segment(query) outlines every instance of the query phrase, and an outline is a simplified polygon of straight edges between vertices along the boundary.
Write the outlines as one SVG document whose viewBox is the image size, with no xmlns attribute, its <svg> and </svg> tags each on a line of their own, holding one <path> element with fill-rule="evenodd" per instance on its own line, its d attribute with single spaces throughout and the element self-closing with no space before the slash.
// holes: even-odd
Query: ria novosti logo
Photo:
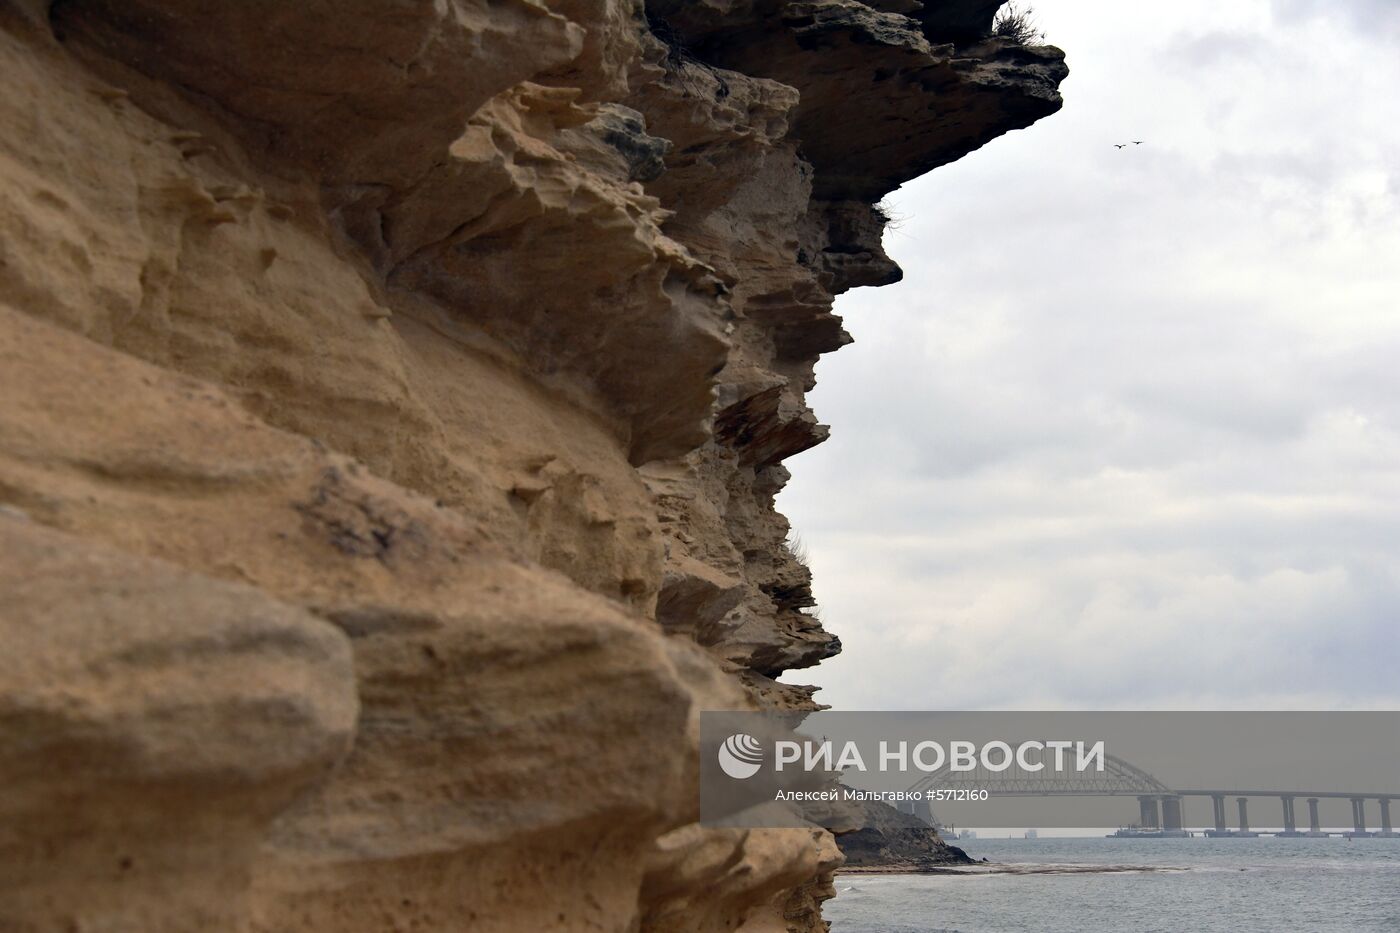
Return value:
<svg viewBox="0 0 1400 933">
<path fill-rule="evenodd" d="M 1052 773 L 1067 774 L 1070 764 L 1068 752 L 1074 751 L 1074 772 L 1106 771 L 1106 741 L 1087 742 L 1080 740 L 1023 741 L 1015 745 L 998 739 L 979 745 L 972 741 L 951 741 L 946 748 L 938 741 L 920 741 L 911 748 L 908 741 L 879 741 L 876 771 L 884 772 L 961 773 L 979 769 L 995 774 L 1016 768 L 1033 774 L 1051 767 Z M 866 754 L 856 741 L 845 741 L 837 752 L 836 744 L 828 740 L 812 742 L 782 741 L 775 742 L 774 771 L 783 772 L 786 766 L 796 764 L 803 772 L 867 772 Z M 730 735 L 719 747 L 717 755 L 722 771 L 732 779 L 745 780 L 757 774 L 764 761 L 764 747 L 754 736 L 743 732 Z"/>
<path fill-rule="evenodd" d="M 753 736 L 743 733 L 738 733 L 728 737 L 720 746 L 718 752 L 718 762 L 724 773 L 731 778 L 743 780 L 753 776 L 759 771 L 763 761 L 763 751 L 761 743 Z"/>
</svg>

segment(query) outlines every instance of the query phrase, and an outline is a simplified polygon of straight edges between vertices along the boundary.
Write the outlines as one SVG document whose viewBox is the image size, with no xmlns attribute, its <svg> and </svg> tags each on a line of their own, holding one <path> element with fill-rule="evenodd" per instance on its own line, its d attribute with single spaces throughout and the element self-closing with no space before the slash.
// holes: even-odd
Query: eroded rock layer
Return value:
<svg viewBox="0 0 1400 933">
<path fill-rule="evenodd" d="M 620 0 L 307 0 L 0 0 L 0 553 L 0 929 L 9 931 L 816 930 L 840 854 L 824 830 L 718 831 L 697 824 L 695 729 L 701 708 L 815 708 L 811 688 L 776 681 L 841 650 L 814 613 L 810 578 L 773 506 L 790 458 L 827 437 L 805 402 L 817 358 L 849 341 L 831 305 L 841 291 L 900 278 L 880 245 L 886 191 L 1057 109 L 1062 55 L 988 37 L 996 0 L 906 3 Z"/>
</svg>

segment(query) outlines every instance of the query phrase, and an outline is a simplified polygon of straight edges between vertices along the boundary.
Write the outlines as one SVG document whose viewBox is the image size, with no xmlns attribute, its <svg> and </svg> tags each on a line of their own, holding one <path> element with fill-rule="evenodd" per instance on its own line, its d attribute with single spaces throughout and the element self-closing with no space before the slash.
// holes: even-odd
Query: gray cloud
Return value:
<svg viewBox="0 0 1400 933">
<path fill-rule="evenodd" d="M 794 480 L 780 502 L 810 547 L 825 621 L 842 635 L 846 653 L 805 678 L 828 685 L 822 699 L 849 708 L 1012 706 L 1395 706 L 1400 644 L 1400 406 L 1394 362 L 1400 355 L 1399 129 L 1391 115 L 1400 66 L 1381 30 L 1359 28 L 1397 13 L 1392 4 L 1253 0 L 1227 6 L 1197 0 L 1126 13 L 1108 0 L 1045 6 L 1043 24 L 1072 57 L 1065 112 L 910 185 L 893 197 L 906 222 L 886 243 L 908 274 L 900 287 L 848 294 L 841 307 L 858 342 L 820 364 L 814 406 L 834 427 L 833 440 L 793 462 Z M 1120 152 L 1109 145 L 1128 137 L 1149 143 Z"/>
<path fill-rule="evenodd" d="M 1343 23 L 1351 28 L 1368 33 L 1387 32 L 1400 32 L 1400 8 L 1391 0 L 1273 0 L 1274 11 L 1283 23 L 1292 23 L 1314 19 L 1327 19 Z"/>
</svg>

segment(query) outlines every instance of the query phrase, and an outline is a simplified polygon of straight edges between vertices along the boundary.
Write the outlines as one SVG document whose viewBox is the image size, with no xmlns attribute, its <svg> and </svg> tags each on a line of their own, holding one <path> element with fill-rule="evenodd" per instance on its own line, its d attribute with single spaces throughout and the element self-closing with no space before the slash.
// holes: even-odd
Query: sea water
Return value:
<svg viewBox="0 0 1400 933">
<path fill-rule="evenodd" d="M 970 875 L 837 875 L 837 895 L 823 910 L 835 933 L 1122 933 L 1362 933 L 1400 930 L 1400 838 L 1193 838 L 1177 839 L 977 839 L 958 842 L 974 859 L 1024 867 L 1076 866 L 1085 870 L 1048 873 Z M 1134 866 L 1145 870 L 1105 873 L 1088 870 L 1105 866 Z"/>
</svg>

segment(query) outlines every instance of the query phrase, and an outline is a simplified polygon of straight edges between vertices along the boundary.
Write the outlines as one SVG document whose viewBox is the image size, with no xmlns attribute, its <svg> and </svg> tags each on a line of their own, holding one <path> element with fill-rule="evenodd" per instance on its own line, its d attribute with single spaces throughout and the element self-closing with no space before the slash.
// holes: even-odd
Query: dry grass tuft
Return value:
<svg viewBox="0 0 1400 933">
<path fill-rule="evenodd" d="M 1013 2 L 1008 4 L 999 11 L 993 25 L 992 32 L 993 37 L 1008 39 L 1023 45 L 1030 45 L 1045 41 L 1045 35 L 1036 22 L 1033 8 L 1027 5 L 1023 10 L 1018 3 Z"/>
<path fill-rule="evenodd" d="M 792 557 L 800 563 L 807 565 L 809 556 L 808 550 L 799 533 L 795 531 L 790 531 L 785 543 L 786 548 Z"/>
</svg>

